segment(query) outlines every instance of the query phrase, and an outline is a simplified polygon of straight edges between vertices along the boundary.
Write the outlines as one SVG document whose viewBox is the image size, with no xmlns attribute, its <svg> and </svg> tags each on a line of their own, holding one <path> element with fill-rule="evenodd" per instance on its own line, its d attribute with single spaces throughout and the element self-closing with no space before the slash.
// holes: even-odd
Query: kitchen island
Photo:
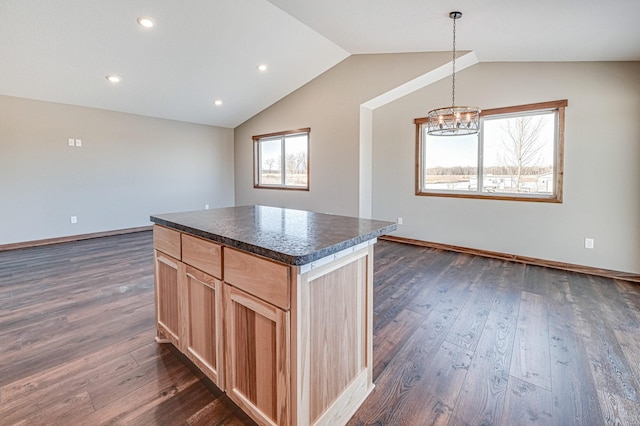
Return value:
<svg viewBox="0 0 640 426">
<path fill-rule="evenodd" d="M 157 341 L 171 343 L 183 353 L 241 408 L 260 425 L 344 425 L 372 390 L 372 316 L 373 248 L 378 236 L 395 230 L 395 223 L 264 206 L 241 206 L 210 210 L 154 215 L 154 238 Z"/>
</svg>

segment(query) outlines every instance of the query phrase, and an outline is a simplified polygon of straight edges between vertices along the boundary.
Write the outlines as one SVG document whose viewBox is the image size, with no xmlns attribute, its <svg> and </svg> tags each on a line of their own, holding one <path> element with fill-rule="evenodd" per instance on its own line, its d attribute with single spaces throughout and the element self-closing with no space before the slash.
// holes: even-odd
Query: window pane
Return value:
<svg viewBox="0 0 640 426">
<path fill-rule="evenodd" d="M 464 191 L 477 191 L 478 142 L 477 135 L 472 135 L 452 137 L 442 136 L 432 136 L 426 135 L 426 128 L 423 126 L 424 136 L 424 160 L 423 189 L 429 190 Z"/>
<path fill-rule="evenodd" d="M 422 195 L 526 201 L 562 202 L 564 120 L 566 100 L 555 101 L 485 110 L 480 119 L 480 132 L 476 135 L 450 137 L 428 137 L 425 130 L 425 118 L 414 119 L 418 130 L 417 145 L 418 157 L 417 178 L 418 186 L 416 195 Z"/>
<path fill-rule="evenodd" d="M 254 188 L 265 187 L 271 189 L 278 189 L 309 190 L 309 129 L 305 128 L 256 136 L 252 138 L 254 142 Z"/>
<path fill-rule="evenodd" d="M 554 193 L 554 166 L 555 112 L 549 112 L 543 114 L 525 115 L 492 119 L 488 118 L 484 119 L 482 134 L 484 150 L 483 163 L 483 179 L 482 192 L 490 192 L 549 195 Z"/>
<path fill-rule="evenodd" d="M 281 185 L 282 181 L 281 164 L 281 138 L 276 139 L 267 140 L 260 140 L 259 145 L 260 166 L 259 183 L 266 185 Z"/>
<path fill-rule="evenodd" d="M 307 182 L 308 176 L 307 172 L 308 168 L 308 142 L 307 144 L 308 137 L 305 133 L 301 135 L 297 135 L 287 136 L 285 139 L 285 184 L 288 186 L 295 186 L 305 187 L 309 184 Z"/>
</svg>

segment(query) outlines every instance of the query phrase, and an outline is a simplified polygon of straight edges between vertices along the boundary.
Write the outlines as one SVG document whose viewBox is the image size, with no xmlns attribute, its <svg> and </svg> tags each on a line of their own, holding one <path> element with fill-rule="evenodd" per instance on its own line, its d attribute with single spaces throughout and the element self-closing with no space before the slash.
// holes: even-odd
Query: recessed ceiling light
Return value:
<svg viewBox="0 0 640 426">
<path fill-rule="evenodd" d="M 265 64 L 261 64 L 257 66 L 257 68 L 258 70 L 263 72 L 267 70 L 267 65 Z"/>
<path fill-rule="evenodd" d="M 137 20 L 138 24 L 144 28 L 148 28 L 147 29 L 151 28 L 155 26 L 155 22 L 152 18 L 148 17 L 139 17 Z"/>
<path fill-rule="evenodd" d="M 218 106 L 222 105 L 222 100 L 215 100 L 214 103 L 217 107 Z"/>
<path fill-rule="evenodd" d="M 121 81 L 121 77 L 117 76 L 119 75 L 115 75 L 111 74 L 113 75 L 108 75 L 105 77 L 109 82 L 114 83 L 118 83 Z"/>
</svg>

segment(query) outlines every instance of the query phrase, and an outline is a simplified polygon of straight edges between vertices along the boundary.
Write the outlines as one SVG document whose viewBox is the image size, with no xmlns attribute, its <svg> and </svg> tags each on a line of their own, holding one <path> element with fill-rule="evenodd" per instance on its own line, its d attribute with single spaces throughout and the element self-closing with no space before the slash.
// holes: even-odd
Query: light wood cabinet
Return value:
<svg viewBox="0 0 640 426">
<path fill-rule="evenodd" d="M 225 259 L 224 264 L 224 281 L 231 285 L 283 309 L 288 310 L 290 306 L 290 276 L 296 273 L 289 266 L 230 248 L 225 247 L 224 252 Z"/>
<path fill-rule="evenodd" d="M 159 226 L 154 226 L 153 233 L 153 238 L 154 248 L 176 259 L 181 259 L 181 243 L 180 232 Z"/>
<path fill-rule="evenodd" d="M 281 425 L 290 424 L 289 413 L 289 346 L 289 312 L 283 310 L 251 295 L 229 285 L 224 285 L 226 312 L 226 342 L 227 365 L 226 390 L 230 398 L 261 424 L 272 424 Z"/>
<path fill-rule="evenodd" d="M 156 318 L 158 333 L 157 341 L 169 341 L 177 347 L 181 348 L 181 338 L 182 334 L 181 327 L 181 279 L 183 267 L 181 262 L 155 249 L 154 257 L 155 259 L 155 276 Z"/>
<path fill-rule="evenodd" d="M 190 265 L 218 279 L 222 279 L 222 246 L 218 244 L 196 237 L 185 234 L 181 234 L 181 243 L 182 261 L 186 264 Z"/>
<path fill-rule="evenodd" d="M 155 263 L 156 312 L 158 335 L 157 342 L 170 342 L 183 353 L 196 365 L 219 387 L 224 389 L 223 316 L 223 300 L 221 276 L 221 245 L 158 226 L 154 226 Z M 169 251 L 182 259 L 174 258 L 160 250 Z M 203 269 L 206 273 L 195 267 Z"/>
<path fill-rule="evenodd" d="M 185 305 L 186 311 L 185 316 L 185 332 L 183 340 L 183 351 L 219 388 L 224 388 L 223 318 L 223 298 L 221 281 L 190 266 L 185 267 L 185 295 L 186 301 Z"/>
<path fill-rule="evenodd" d="M 245 412 L 261 425 L 344 425 L 372 390 L 372 322 L 373 240 L 302 266 L 292 266 L 155 225 L 154 232 L 156 267 L 156 309 L 159 341 L 171 342 L 190 359 Z M 177 259 L 162 252 L 161 247 L 177 255 Z M 160 230 L 156 238 L 155 228 Z"/>
</svg>

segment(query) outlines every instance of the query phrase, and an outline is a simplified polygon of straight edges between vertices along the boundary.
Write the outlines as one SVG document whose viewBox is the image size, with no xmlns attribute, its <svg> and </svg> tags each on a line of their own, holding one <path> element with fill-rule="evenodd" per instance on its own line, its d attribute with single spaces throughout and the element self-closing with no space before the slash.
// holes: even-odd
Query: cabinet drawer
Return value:
<svg viewBox="0 0 640 426">
<path fill-rule="evenodd" d="M 222 252 L 221 245 L 200 238 L 185 234 L 182 234 L 182 261 L 187 264 L 192 266 L 217 278 L 222 279 Z"/>
<path fill-rule="evenodd" d="M 288 266 L 252 255 L 233 249 L 224 247 L 224 281 L 259 298 L 285 310 L 289 309 L 290 297 L 290 270 Z"/>
<path fill-rule="evenodd" d="M 153 238 L 154 248 L 162 252 L 179 260 L 181 259 L 181 253 L 180 232 L 164 227 L 158 225 L 154 225 L 153 230 Z"/>
</svg>

